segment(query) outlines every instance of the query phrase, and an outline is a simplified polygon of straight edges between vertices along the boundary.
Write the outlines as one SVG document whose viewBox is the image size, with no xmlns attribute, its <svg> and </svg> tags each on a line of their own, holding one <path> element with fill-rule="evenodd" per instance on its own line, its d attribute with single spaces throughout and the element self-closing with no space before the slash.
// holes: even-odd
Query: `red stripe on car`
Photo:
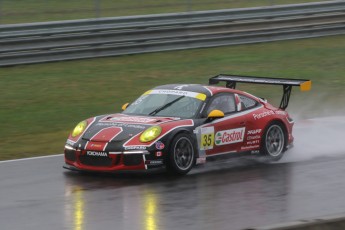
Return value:
<svg viewBox="0 0 345 230">
<path fill-rule="evenodd" d="M 103 142 L 109 142 L 122 132 L 122 128 L 120 127 L 109 127 L 101 130 L 92 137 L 91 136 L 90 141 Z"/>
</svg>

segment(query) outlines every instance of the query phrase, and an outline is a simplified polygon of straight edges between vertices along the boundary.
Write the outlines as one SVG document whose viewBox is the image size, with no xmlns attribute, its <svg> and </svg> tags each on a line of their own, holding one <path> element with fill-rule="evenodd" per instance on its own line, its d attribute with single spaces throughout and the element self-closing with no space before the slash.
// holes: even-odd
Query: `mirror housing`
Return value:
<svg viewBox="0 0 345 230">
<path fill-rule="evenodd" d="M 210 119 L 222 118 L 224 117 L 224 113 L 220 110 L 212 110 L 208 115 L 207 117 Z"/>
<path fill-rule="evenodd" d="M 122 112 L 123 111 L 128 107 L 129 103 L 125 103 L 121 108 L 122 108 Z"/>
</svg>

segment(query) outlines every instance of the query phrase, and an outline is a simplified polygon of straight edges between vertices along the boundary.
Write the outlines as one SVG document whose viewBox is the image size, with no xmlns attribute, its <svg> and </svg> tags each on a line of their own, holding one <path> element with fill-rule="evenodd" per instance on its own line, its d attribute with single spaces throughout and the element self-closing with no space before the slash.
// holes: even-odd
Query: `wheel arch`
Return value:
<svg viewBox="0 0 345 230">
<path fill-rule="evenodd" d="M 168 173 L 172 173 L 175 175 L 184 175 L 188 173 L 195 165 L 196 160 L 197 152 L 195 148 L 195 142 L 194 138 L 190 135 L 191 133 L 189 130 L 182 129 L 173 133 L 175 134 L 170 136 L 171 140 L 167 143 L 169 143 L 167 147 L 169 151 L 165 155 L 165 162 L 166 168 Z M 179 146 L 181 142 L 185 142 L 189 142 L 188 146 Z"/>
<path fill-rule="evenodd" d="M 265 135 L 267 129 L 273 124 L 279 124 L 283 130 L 284 134 L 284 151 L 286 150 L 288 143 L 288 129 L 286 125 L 282 119 L 276 118 L 277 119 L 270 120 L 265 126 L 264 130 L 263 135 Z M 263 139 L 263 136 L 262 137 Z"/>
<path fill-rule="evenodd" d="M 193 130 L 189 130 L 188 128 L 181 128 L 173 131 L 166 140 L 167 145 L 166 148 L 167 150 L 170 149 L 171 144 L 173 139 L 179 134 L 181 134 L 181 133 L 190 135 L 191 139 L 192 140 L 195 154 L 196 157 L 199 157 L 199 152 L 197 146 L 197 141 L 193 133 Z"/>
</svg>

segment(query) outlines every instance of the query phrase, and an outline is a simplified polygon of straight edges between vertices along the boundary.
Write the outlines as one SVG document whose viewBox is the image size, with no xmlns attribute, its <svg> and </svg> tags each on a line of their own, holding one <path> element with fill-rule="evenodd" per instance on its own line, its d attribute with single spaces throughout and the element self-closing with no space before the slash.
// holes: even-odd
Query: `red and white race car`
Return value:
<svg viewBox="0 0 345 230">
<path fill-rule="evenodd" d="M 143 170 L 160 167 L 164 167 L 169 171 L 175 174 L 187 174 L 195 164 L 205 163 L 207 159 L 222 155 L 238 155 L 247 154 L 264 156 L 269 160 L 275 161 L 280 159 L 293 142 L 292 129 L 294 123 L 285 110 L 288 105 L 292 86 L 300 86 L 301 90 L 310 90 L 312 82 L 308 80 L 254 77 L 226 75 L 222 74 L 209 79 L 209 85 L 189 84 L 174 84 L 158 86 L 146 92 L 130 104 L 124 104 L 122 113 L 103 115 L 89 118 L 79 123 L 68 137 L 65 147 L 65 168 L 80 171 L 90 171 L 111 172 L 123 170 Z M 236 82 L 247 83 L 283 85 L 283 96 L 279 108 L 274 107 L 265 100 L 242 91 L 235 90 Z M 226 82 L 226 87 L 216 86 L 219 82 Z"/>
</svg>

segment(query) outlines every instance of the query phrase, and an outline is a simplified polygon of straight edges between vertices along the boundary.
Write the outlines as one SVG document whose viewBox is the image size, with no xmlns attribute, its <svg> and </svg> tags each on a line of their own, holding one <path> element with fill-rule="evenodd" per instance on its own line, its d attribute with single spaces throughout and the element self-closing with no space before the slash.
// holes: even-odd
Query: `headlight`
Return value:
<svg viewBox="0 0 345 230">
<path fill-rule="evenodd" d="M 77 124 L 77 125 L 72 132 L 71 136 L 73 137 L 77 137 L 78 136 L 86 129 L 87 125 L 87 121 L 83 121 Z"/>
<path fill-rule="evenodd" d="M 159 136 L 162 130 L 163 129 L 159 126 L 153 126 L 147 129 L 141 134 L 140 138 L 140 142 L 148 142 L 153 140 Z"/>
</svg>

